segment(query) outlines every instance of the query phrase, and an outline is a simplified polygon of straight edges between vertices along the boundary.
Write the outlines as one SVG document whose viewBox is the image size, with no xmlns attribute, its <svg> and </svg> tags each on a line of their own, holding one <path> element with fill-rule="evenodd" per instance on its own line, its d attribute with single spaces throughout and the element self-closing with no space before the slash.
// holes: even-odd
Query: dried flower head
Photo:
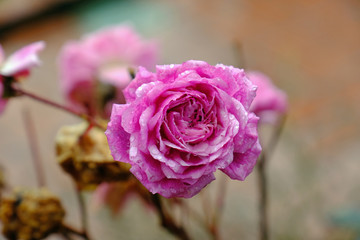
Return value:
<svg viewBox="0 0 360 240">
<path fill-rule="evenodd" d="M 71 175 L 81 188 L 91 189 L 103 182 L 108 182 L 127 179 L 130 175 L 129 169 L 129 165 L 112 160 L 106 137 L 100 129 L 93 127 L 95 128 L 88 129 L 88 123 L 81 123 L 76 125 L 62 127 L 58 132 L 56 138 L 56 142 L 57 160 L 64 170 Z"/>
<path fill-rule="evenodd" d="M 42 239 L 48 236 L 49 234 L 57 232 L 63 221 L 65 213 L 60 201 L 58 198 L 46 189 L 42 188 L 43 189 L 29 190 L 17 190 L 9 196 L 3 198 L 0 207 L 0 217 L 3 227 L 3 234 L 9 239 L 33 240 Z"/>
</svg>

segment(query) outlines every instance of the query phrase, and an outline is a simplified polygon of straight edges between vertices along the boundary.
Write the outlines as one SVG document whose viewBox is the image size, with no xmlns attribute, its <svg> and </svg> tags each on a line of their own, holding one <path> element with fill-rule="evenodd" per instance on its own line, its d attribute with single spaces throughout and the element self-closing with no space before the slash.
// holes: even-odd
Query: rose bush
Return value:
<svg viewBox="0 0 360 240">
<path fill-rule="evenodd" d="M 287 96 L 285 92 L 275 86 L 272 82 L 270 78 L 263 74 L 255 71 L 252 71 L 247 73 L 248 78 L 256 85 L 258 86 L 257 95 L 251 105 L 250 110 L 260 117 L 261 122 L 269 123 L 273 124 L 277 122 L 279 115 L 286 113 L 288 107 Z"/>
<path fill-rule="evenodd" d="M 256 88 L 246 77 L 244 71 L 233 67 L 220 64 L 213 66 L 201 61 L 189 61 L 182 64 L 157 66 L 156 73 L 149 72 L 144 68 L 140 68 L 135 78 L 124 91 L 127 104 L 114 104 L 106 133 L 111 152 L 115 160 L 132 164 L 131 171 L 150 192 L 160 194 L 166 197 L 192 197 L 208 184 L 215 179 L 214 173 L 218 168 L 233 179 L 244 180 L 252 170 L 261 151 L 258 139 L 257 127 L 258 117 L 249 111 L 250 104 L 255 96 Z"/>
</svg>

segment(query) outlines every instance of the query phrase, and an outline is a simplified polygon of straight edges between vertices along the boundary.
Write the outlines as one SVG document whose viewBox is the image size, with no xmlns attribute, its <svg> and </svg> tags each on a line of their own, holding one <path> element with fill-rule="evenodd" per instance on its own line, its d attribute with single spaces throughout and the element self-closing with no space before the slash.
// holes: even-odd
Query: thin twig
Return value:
<svg viewBox="0 0 360 240">
<path fill-rule="evenodd" d="M 266 149 L 263 149 L 257 165 L 258 174 L 259 194 L 259 213 L 260 217 L 259 222 L 260 233 L 259 238 L 261 240 L 269 240 L 269 234 L 268 211 L 268 194 L 266 168 L 268 160 L 269 162 L 270 155 L 273 151 L 277 144 L 282 131 L 286 120 L 286 116 L 283 116 L 280 120 L 278 127 L 275 130 L 272 135 L 269 143 Z"/>
<path fill-rule="evenodd" d="M 210 227 L 210 231 L 214 240 L 219 240 L 221 239 L 219 231 L 219 224 L 223 213 L 225 196 L 226 196 L 227 182 L 225 176 L 226 175 L 221 175 L 219 181 L 219 186 L 216 200 L 215 213 L 214 213 Z"/>
<path fill-rule="evenodd" d="M 63 223 L 59 232 L 62 233 L 64 233 L 68 235 L 71 234 L 81 237 L 84 239 L 88 239 L 88 237 L 86 233 L 82 231 L 80 231 L 68 225 Z"/>
<path fill-rule="evenodd" d="M 204 215 L 205 219 L 205 222 L 208 227 L 209 231 L 210 229 L 211 221 L 210 217 L 212 214 L 213 213 L 209 210 L 213 208 L 210 207 L 211 204 L 209 202 L 210 196 L 209 198 L 208 193 L 207 191 L 203 191 L 201 192 L 200 193 L 200 198 L 202 207 L 202 211 Z"/>
<path fill-rule="evenodd" d="M 18 85 L 14 84 L 13 83 L 12 88 L 19 96 L 26 96 L 40 102 L 64 111 L 76 116 L 89 122 L 95 126 L 105 131 L 106 129 L 103 125 L 98 122 L 92 117 L 83 113 L 78 112 L 66 106 L 57 103 L 50 100 L 29 92 L 25 90 L 20 88 Z"/>
<path fill-rule="evenodd" d="M 259 160 L 257 168 L 258 172 L 259 194 L 259 211 L 260 217 L 259 222 L 260 234 L 259 239 L 262 240 L 268 240 L 268 230 L 269 226 L 268 224 L 267 197 L 267 181 L 265 167 L 265 153 L 263 152 Z"/>
<path fill-rule="evenodd" d="M 38 141 L 36 133 L 34 124 L 30 113 L 27 109 L 23 108 L 22 112 L 24 124 L 26 129 L 26 132 L 31 151 L 33 163 L 35 168 L 38 186 L 40 187 L 44 187 L 46 185 L 45 176 L 43 168 L 42 162 L 39 151 Z"/>
<path fill-rule="evenodd" d="M 285 115 L 283 115 L 279 120 L 277 127 L 273 133 L 269 142 L 266 149 L 265 149 L 266 151 L 267 159 L 270 159 L 273 152 L 275 148 L 278 143 L 279 138 L 284 128 L 286 122 L 287 116 Z"/>
<path fill-rule="evenodd" d="M 162 226 L 166 229 L 172 234 L 182 240 L 190 240 L 189 236 L 183 227 L 180 227 L 176 225 L 172 217 L 166 213 L 161 202 L 160 196 L 158 194 L 154 194 L 153 196 L 152 194 L 152 202 L 154 205 L 160 217 Z"/>
<path fill-rule="evenodd" d="M 79 205 L 80 215 L 83 232 L 83 235 L 84 239 L 89 240 L 88 231 L 87 213 L 87 211 L 85 201 L 81 191 L 79 187 L 75 185 L 75 187 L 77 198 Z"/>
<path fill-rule="evenodd" d="M 247 68 L 247 65 L 245 60 L 244 47 L 242 42 L 238 40 L 234 40 L 233 47 L 235 54 L 235 62 L 237 66 L 238 67 L 243 69 Z"/>
</svg>

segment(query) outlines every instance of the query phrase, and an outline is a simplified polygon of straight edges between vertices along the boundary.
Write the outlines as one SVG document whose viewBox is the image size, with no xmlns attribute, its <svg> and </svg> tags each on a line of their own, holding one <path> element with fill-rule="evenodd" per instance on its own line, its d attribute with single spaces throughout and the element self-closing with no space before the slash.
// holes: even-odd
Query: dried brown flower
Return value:
<svg viewBox="0 0 360 240">
<path fill-rule="evenodd" d="M 11 240 L 15 239 L 28 240 L 33 240 L 42 239 L 49 235 L 49 234 L 57 232 L 62 223 L 65 213 L 63 208 L 59 199 L 45 188 L 40 189 L 30 190 L 17 190 L 9 196 L 4 196 L 1 203 L 0 210 L 0 219 L 3 225 L 3 233 L 5 237 Z"/>
<path fill-rule="evenodd" d="M 113 160 L 108 145 L 105 133 L 96 127 L 89 129 L 87 122 L 75 125 L 62 127 L 58 132 L 56 139 L 56 144 L 57 160 L 63 169 L 72 176 L 80 188 L 85 189 L 92 189 L 102 182 L 110 182 L 122 180 L 126 180 L 131 174 L 129 171 L 130 165 Z"/>
</svg>

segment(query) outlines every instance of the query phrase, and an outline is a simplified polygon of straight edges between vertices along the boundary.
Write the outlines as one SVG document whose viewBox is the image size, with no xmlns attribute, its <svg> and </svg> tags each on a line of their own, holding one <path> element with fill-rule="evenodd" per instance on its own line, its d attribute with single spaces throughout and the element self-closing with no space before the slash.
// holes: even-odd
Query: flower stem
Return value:
<svg viewBox="0 0 360 240">
<path fill-rule="evenodd" d="M 38 140 L 36 134 L 35 127 L 29 111 L 27 109 L 23 108 L 22 115 L 23 113 L 23 119 L 26 130 L 27 135 L 30 146 L 33 161 L 36 173 L 37 180 L 38 184 L 39 187 L 43 187 L 46 185 L 45 176 L 43 168 L 42 162 L 39 151 Z"/>
<path fill-rule="evenodd" d="M 266 149 L 262 151 L 262 153 L 258 161 L 257 167 L 258 173 L 259 195 L 259 213 L 260 217 L 259 222 L 259 229 L 260 233 L 259 238 L 261 240 L 268 240 L 269 238 L 268 210 L 268 185 L 267 181 L 266 168 L 269 157 L 278 142 L 280 136 L 284 126 L 286 120 L 286 116 L 283 116 L 278 125 L 278 126 L 275 130 L 272 135 L 269 143 Z"/>
<path fill-rule="evenodd" d="M 66 106 L 57 103 L 53 101 L 37 95 L 33 93 L 27 91 L 21 88 L 17 85 L 13 83 L 12 88 L 15 92 L 16 90 L 17 95 L 24 96 L 26 96 L 35 100 L 43 103 L 53 107 L 64 111 L 76 116 L 89 122 L 95 126 L 103 130 L 107 130 L 106 129 L 103 125 L 99 123 L 92 117 L 83 113 L 78 112 Z"/>
<path fill-rule="evenodd" d="M 184 228 L 180 227 L 176 225 L 173 219 L 170 215 L 166 213 L 161 202 L 160 196 L 159 194 L 156 194 L 152 195 L 152 202 L 154 205 L 160 217 L 162 226 L 167 229 L 170 233 L 178 237 L 179 239 L 184 240 L 190 240 L 190 238 Z"/>
</svg>

